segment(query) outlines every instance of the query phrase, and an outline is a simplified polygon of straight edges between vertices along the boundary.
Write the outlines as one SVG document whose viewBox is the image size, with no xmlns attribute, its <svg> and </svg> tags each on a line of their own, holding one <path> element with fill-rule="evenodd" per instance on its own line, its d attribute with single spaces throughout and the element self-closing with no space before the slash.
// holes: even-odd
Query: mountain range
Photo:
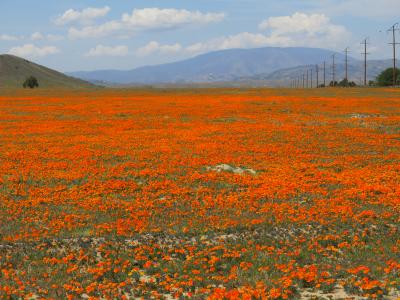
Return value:
<svg viewBox="0 0 400 300">
<path fill-rule="evenodd" d="M 84 72 L 73 72 L 67 74 L 81 79 L 94 82 L 121 84 L 179 84 L 202 83 L 229 82 L 245 81 L 261 74 L 269 74 L 282 69 L 286 69 L 311 64 L 328 59 L 335 53 L 338 60 L 343 60 L 345 55 L 330 50 L 314 48 L 302 48 L 296 47 L 290 48 L 268 47 L 267 48 L 245 49 L 231 49 L 212 52 L 181 61 L 166 64 L 140 67 L 132 70 L 103 70 Z M 355 61 L 352 57 L 349 61 Z"/>
<path fill-rule="evenodd" d="M 87 88 L 95 85 L 118 86 L 150 85 L 159 86 L 203 86 L 288 86 L 292 80 L 302 77 L 306 70 L 314 69 L 314 86 L 316 82 L 315 69 L 315 63 L 319 63 L 319 82 L 322 83 L 323 77 L 322 62 L 326 60 L 326 84 L 332 79 L 331 56 L 336 54 L 336 66 L 335 71 L 337 80 L 343 79 L 345 71 L 344 55 L 340 53 L 329 50 L 314 48 L 285 48 L 269 47 L 267 48 L 245 49 L 232 49 L 212 52 L 181 61 L 166 64 L 142 67 L 131 70 L 105 70 L 82 72 L 75 72 L 64 74 L 21 58 L 11 55 L 0 55 L 0 87 L 7 87 L 14 88 L 21 87 L 24 80 L 31 75 L 37 78 L 41 87 Z M 363 61 L 349 57 L 348 64 L 349 80 L 361 83 L 364 75 Z M 374 80 L 379 73 L 385 69 L 392 66 L 392 60 L 370 60 L 368 63 L 367 80 Z"/>
</svg>

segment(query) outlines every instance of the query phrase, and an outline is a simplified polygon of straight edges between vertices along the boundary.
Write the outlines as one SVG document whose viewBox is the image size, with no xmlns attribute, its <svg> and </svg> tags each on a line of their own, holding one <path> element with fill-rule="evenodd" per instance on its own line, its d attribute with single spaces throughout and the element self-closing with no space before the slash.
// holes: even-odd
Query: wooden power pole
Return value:
<svg viewBox="0 0 400 300">
<path fill-rule="evenodd" d="M 335 59 L 336 54 L 333 54 L 332 57 L 332 86 L 335 86 L 335 74 L 336 70 Z"/>
<path fill-rule="evenodd" d="M 348 57 L 349 47 L 348 47 L 344 50 L 345 54 L 345 76 L 346 86 L 348 83 Z"/>
<path fill-rule="evenodd" d="M 362 53 L 364 57 L 364 86 L 367 86 L 367 54 L 368 56 L 367 50 L 368 38 L 365 38 L 362 42 L 361 44 L 364 46 L 364 52 Z"/>
<path fill-rule="evenodd" d="M 307 69 L 306 74 L 306 86 L 308 89 L 309 85 L 309 72 Z"/>
<path fill-rule="evenodd" d="M 396 31 L 400 30 L 397 28 L 398 24 L 399 23 L 395 23 L 389 30 L 388 28 L 388 32 L 392 32 L 392 36 L 393 40 L 392 43 L 388 43 L 391 44 L 393 47 L 393 86 L 396 86 L 397 79 L 396 64 L 396 46 L 400 43 L 396 43 Z"/>
</svg>

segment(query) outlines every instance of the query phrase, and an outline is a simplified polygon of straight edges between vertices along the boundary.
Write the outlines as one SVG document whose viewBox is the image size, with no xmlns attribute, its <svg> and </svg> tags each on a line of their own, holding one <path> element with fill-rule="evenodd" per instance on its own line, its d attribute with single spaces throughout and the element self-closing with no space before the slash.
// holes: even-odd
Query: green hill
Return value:
<svg viewBox="0 0 400 300">
<path fill-rule="evenodd" d="M 41 88 L 85 88 L 94 87 L 94 85 L 85 81 L 71 77 L 59 72 L 37 64 L 16 56 L 6 54 L 4 55 L 0 55 L 0 88 L 22 88 L 23 83 L 27 77 L 32 76 L 36 77 Z"/>
</svg>

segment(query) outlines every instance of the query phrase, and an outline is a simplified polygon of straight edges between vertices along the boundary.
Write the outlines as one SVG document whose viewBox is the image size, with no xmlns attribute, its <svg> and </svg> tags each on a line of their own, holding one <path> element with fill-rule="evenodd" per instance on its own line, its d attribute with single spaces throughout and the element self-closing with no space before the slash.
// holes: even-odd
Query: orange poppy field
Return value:
<svg viewBox="0 0 400 300">
<path fill-rule="evenodd" d="M 399 299 L 400 290 L 400 89 L 337 89 L 303 90 L 277 89 L 98 89 L 77 91 L 22 91 L 0 95 L 0 299 L 326 299 Z"/>
</svg>

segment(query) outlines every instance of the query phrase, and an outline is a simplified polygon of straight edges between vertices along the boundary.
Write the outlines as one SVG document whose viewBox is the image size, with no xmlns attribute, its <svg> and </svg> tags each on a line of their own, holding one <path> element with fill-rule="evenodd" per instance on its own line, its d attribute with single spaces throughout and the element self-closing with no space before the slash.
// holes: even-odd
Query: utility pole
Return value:
<svg viewBox="0 0 400 300">
<path fill-rule="evenodd" d="M 317 63 L 316 65 L 316 80 L 317 88 L 319 88 L 319 67 Z"/>
<path fill-rule="evenodd" d="M 335 86 L 335 70 L 336 72 L 335 67 L 336 69 L 335 60 L 335 55 L 337 54 L 333 54 L 332 57 L 332 86 Z"/>
<path fill-rule="evenodd" d="M 398 24 L 399 23 L 395 23 L 389 30 L 388 28 L 388 32 L 392 32 L 393 38 L 393 42 L 388 44 L 391 44 L 393 47 L 393 86 L 396 86 L 396 65 L 396 46 L 400 43 L 396 43 L 396 34 L 395 34 L 399 29 L 397 28 Z"/>
<path fill-rule="evenodd" d="M 346 85 L 348 85 L 348 57 L 349 47 L 348 47 L 344 50 L 345 54 L 345 77 Z"/>
<path fill-rule="evenodd" d="M 303 72 L 302 79 L 302 87 L 304 90 L 305 86 L 305 75 Z"/>
<path fill-rule="evenodd" d="M 368 38 L 365 38 L 362 42 L 361 44 L 364 45 L 364 52 L 362 53 L 364 56 L 364 86 L 367 86 L 367 54 L 368 56 L 367 50 Z"/>
<path fill-rule="evenodd" d="M 324 61 L 323 64 L 323 77 L 324 87 L 326 87 L 326 61 Z"/>
<path fill-rule="evenodd" d="M 307 69 L 306 74 L 306 86 L 308 89 L 309 85 L 309 72 Z"/>
<path fill-rule="evenodd" d="M 310 69 L 310 87 L 313 88 L 313 69 Z"/>
</svg>

